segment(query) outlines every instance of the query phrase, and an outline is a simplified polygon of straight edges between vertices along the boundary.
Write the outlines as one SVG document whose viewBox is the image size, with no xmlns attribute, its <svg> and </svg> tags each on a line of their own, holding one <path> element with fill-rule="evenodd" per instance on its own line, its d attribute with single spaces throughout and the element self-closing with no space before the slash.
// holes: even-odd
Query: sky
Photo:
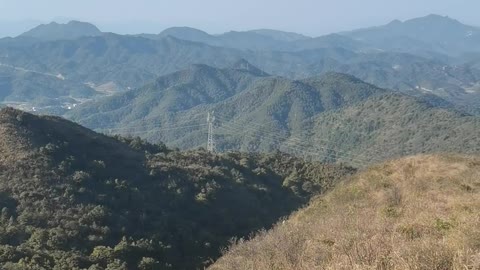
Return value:
<svg viewBox="0 0 480 270">
<path fill-rule="evenodd" d="M 431 14 L 445 15 L 472 25 L 480 26 L 480 17 L 478 13 L 480 6 L 480 0 L 239 0 L 235 1 L 223 0 L 79 0 L 0 0 L 0 34 L 12 36 L 40 23 L 54 21 L 63 22 L 73 19 L 95 23 L 103 31 L 123 34 L 142 33 L 158 33 L 171 26 L 188 26 L 198 28 L 213 34 L 234 30 L 238 31 L 263 28 L 291 31 L 313 36 L 384 24 L 396 19 L 404 20 Z"/>
</svg>

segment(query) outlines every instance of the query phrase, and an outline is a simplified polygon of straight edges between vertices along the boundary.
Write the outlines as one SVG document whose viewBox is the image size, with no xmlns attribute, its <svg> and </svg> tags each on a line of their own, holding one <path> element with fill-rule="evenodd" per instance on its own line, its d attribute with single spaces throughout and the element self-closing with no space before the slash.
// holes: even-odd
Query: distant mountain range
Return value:
<svg viewBox="0 0 480 270">
<path fill-rule="evenodd" d="M 201 30 L 189 27 L 174 27 L 166 29 L 158 34 L 140 34 L 136 36 L 159 40 L 169 36 L 184 40 L 203 43 L 210 45 L 246 50 L 261 50 L 298 51 L 328 47 L 338 47 L 356 51 L 367 51 L 384 50 L 410 53 L 432 57 L 455 57 L 465 53 L 479 52 L 480 34 L 480 28 L 463 24 L 452 18 L 432 14 L 427 16 L 404 21 L 395 20 L 388 24 L 375 27 L 360 29 L 317 37 L 310 37 L 296 33 L 265 29 L 245 31 L 232 31 L 217 35 L 211 35 Z M 103 35 L 101 31 L 92 24 L 78 21 L 72 21 L 65 24 L 54 23 L 40 25 L 18 36 L 45 40 L 68 40 L 82 37 Z"/>
<path fill-rule="evenodd" d="M 172 146 L 187 148 L 203 146 L 205 142 L 205 122 L 207 112 L 214 110 L 218 120 L 217 146 L 219 150 L 264 151 L 279 150 L 329 161 L 341 161 L 365 164 L 392 157 L 425 152 L 447 151 L 471 153 L 480 152 L 480 142 L 476 132 L 480 129 L 480 118 L 457 112 L 453 108 L 438 107 L 438 101 L 427 96 L 420 99 L 378 88 L 349 75 L 334 73 L 302 80 L 295 80 L 259 73 L 257 68 L 250 64 L 250 69 L 219 69 L 203 65 L 196 65 L 186 70 L 160 77 L 152 84 L 91 103 L 86 103 L 68 113 L 67 117 L 91 128 L 106 132 L 135 135 L 154 141 L 162 141 Z"/>
<path fill-rule="evenodd" d="M 186 40 L 205 43 L 211 45 L 241 49 L 262 50 L 298 51 L 308 49 L 321 48 L 325 46 L 332 47 L 339 47 L 356 51 L 386 50 L 391 51 L 405 52 L 432 57 L 451 57 L 460 55 L 466 52 L 480 52 L 480 28 L 463 24 L 452 18 L 432 14 L 424 17 L 408 20 L 403 22 L 396 20 L 383 26 L 361 29 L 313 38 L 293 33 L 271 30 L 256 30 L 241 32 L 229 32 L 219 35 L 212 35 L 197 29 L 185 27 L 176 27 L 167 29 L 157 35 L 145 35 L 145 37 L 158 39 L 167 36 L 171 36 Z"/>
<path fill-rule="evenodd" d="M 210 45 L 246 50 L 261 50 L 298 51 L 328 47 L 338 47 L 356 51 L 367 51 L 384 50 L 410 53 L 432 57 L 452 57 L 471 52 L 479 52 L 480 34 L 480 28 L 463 24 L 452 18 L 432 14 L 427 16 L 404 21 L 395 20 L 388 24 L 375 27 L 360 29 L 317 37 L 310 37 L 296 33 L 265 29 L 245 31 L 232 31 L 217 35 L 212 35 L 198 29 L 187 27 L 174 27 L 166 29 L 158 34 L 140 34 L 136 36 L 159 40 L 169 36 L 184 40 L 203 43 Z M 40 25 L 18 36 L 46 40 L 68 40 L 91 36 L 99 36 L 103 33 L 96 27 L 90 23 L 74 21 L 63 24 L 54 22 Z"/>
<path fill-rule="evenodd" d="M 232 101 L 257 88 L 272 89 L 277 93 L 282 93 L 278 86 L 310 89 L 309 78 L 328 78 L 332 72 L 347 74 L 384 89 L 390 89 L 418 97 L 436 108 L 447 108 L 474 115 L 480 115 L 480 74 L 476 43 L 477 29 L 446 17 L 432 15 L 403 22 L 397 21 L 384 26 L 311 38 L 299 34 L 270 30 L 256 30 L 212 35 L 196 29 L 184 27 L 170 28 L 159 34 L 134 36 L 103 33 L 90 24 L 78 22 L 42 25 L 16 38 L 0 39 L 0 64 L 3 74 L 0 80 L 0 100 L 6 105 L 58 114 L 71 110 L 67 115 L 93 128 L 123 128 L 136 121 L 156 120 L 161 111 L 166 119 L 160 125 L 170 125 L 184 117 L 175 114 L 179 109 L 188 110 L 200 105 L 204 106 L 202 113 L 217 106 L 222 102 L 232 102 L 229 106 L 250 106 L 241 101 Z M 199 146 L 201 141 L 185 139 L 181 136 L 148 134 L 143 137 L 156 140 L 164 140 L 183 147 Z M 233 148 L 271 149 L 270 146 L 251 145 L 242 141 L 235 141 Z M 398 40 L 410 42 L 416 46 L 409 47 L 405 45 L 395 48 Z M 96 108 L 77 106 L 93 100 Z M 187 96 L 177 96 L 176 89 L 182 89 Z M 283 132 L 291 132 L 290 128 L 282 127 Z M 125 92 L 110 98 L 103 97 Z M 284 115 L 279 121 L 287 121 Z"/>
<path fill-rule="evenodd" d="M 211 35 L 203 31 L 197 29 L 186 27 L 173 27 L 162 31 L 159 35 L 145 34 L 140 36 L 156 40 L 170 36 L 184 40 L 203 43 L 213 46 L 224 47 L 245 50 L 266 50 L 289 51 L 299 51 L 309 49 L 315 49 L 329 47 L 341 47 L 347 49 L 358 49 L 364 47 L 365 45 L 352 39 L 335 34 L 314 38 L 295 33 L 264 29 L 260 30 L 254 30 L 241 32 L 237 31 L 233 31 L 218 35 Z"/>
<path fill-rule="evenodd" d="M 350 74 L 377 86 L 403 91 L 415 95 L 433 94 L 470 112 L 477 112 L 480 93 L 479 74 L 478 66 L 467 57 L 454 62 L 435 59 L 394 51 L 380 51 L 366 48 L 363 43 L 342 35 L 335 34 L 317 38 L 295 37 L 290 33 L 263 30 L 243 33 L 238 36 L 263 36 L 256 41 L 242 40 L 228 37 L 236 34 L 227 34 L 220 36 L 212 36 L 198 30 L 187 28 L 172 28 L 153 38 L 107 34 L 69 39 L 42 41 L 24 37 L 0 40 L 0 63 L 25 69 L 54 74 L 61 74 L 67 79 L 79 85 L 89 85 L 95 88 L 109 85 L 109 92 L 122 91 L 139 87 L 162 75 L 186 68 L 191 64 L 202 63 L 217 67 L 228 67 L 241 59 L 245 59 L 270 74 L 285 76 L 291 78 L 300 79 L 332 71 Z M 232 47 L 217 40 L 226 40 L 235 44 L 253 44 L 269 40 L 273 47 L 256 50 Z M 276 47 L 286 42 L 297 49 L 283 51 Z M 275 38 L 284 34 L 291 38 Z M 286 39 L 295 41 L 281 41 Z"/>
<path fill-rule="evenodd" d="M 452 56 L 457 56 L 466 52 L 480 52 L 480 28 L 466 25 L 452 18 L 436 15 L 430 15 L 425 17 L 408 20 L 404 22 L 396 20 L 386 25 L 382 26 L 346 32 L 342 34 L 368 44 L 370 44 L 382 49 L 424 54 L 431 52 Z"/>
</svg>

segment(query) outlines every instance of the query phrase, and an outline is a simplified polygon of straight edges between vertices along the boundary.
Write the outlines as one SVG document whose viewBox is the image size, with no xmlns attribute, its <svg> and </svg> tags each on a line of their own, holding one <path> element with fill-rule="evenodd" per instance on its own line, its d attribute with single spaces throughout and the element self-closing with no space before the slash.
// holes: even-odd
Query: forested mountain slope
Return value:
<svg viewBox="0 0 480 270">
<path fill-rule="evenodd" d="M 458 112 L 443 103 L 428 98 L 420 99 L 382 89 L 345 74 L 331 73 L 303 80 L 292 80 L 276 76 L 258 75 L 257 70 L 217 69 L 202 65 L 197 65 L 185 71 L 161 77 L 154 83 L 135 90 L 81 106 L 69 113 L 68 117 L 82 124 L 106 133 L 113 133 L 137 135 L 152 141 L 164 141 L 169 145 L 187 149 L 203 146 L 206 140 L 206 113 L 214 111 L 217 118 L 216 138 L 217 148 L 221 151 L 236 149 L 248 151 L 271 151 L 277 149 L 322 160 L 337 161 L 359 161 L 366 164 L 397 156 L 416 153 L 449 151 L 465 153 L 478 153 L 480 144 L 477 134 L 480 129 L 480 122 L 478 117 Z"/>
<path fill-rule="evenodd" d="M 0 110 L 0 210 L 0 268 L 7 269 L 201 269 L 219 256 L 220 248 L 226 246 L 230 238 L 246 236 L 257 229 L 269 227 L 281 217 L 300 207 L 313 195 L 325 191 L 354 170 L 348 167 L 306 162 L 283 154 L 262 155 L 237 153 L 213 154 L 201 150 L 185 152 L 172 151 L 161 145 L 152 145 L 137 139 L 113 138 L 99 134 L 58 117 L 37 116 L 9 108 Z"/>
</svg>

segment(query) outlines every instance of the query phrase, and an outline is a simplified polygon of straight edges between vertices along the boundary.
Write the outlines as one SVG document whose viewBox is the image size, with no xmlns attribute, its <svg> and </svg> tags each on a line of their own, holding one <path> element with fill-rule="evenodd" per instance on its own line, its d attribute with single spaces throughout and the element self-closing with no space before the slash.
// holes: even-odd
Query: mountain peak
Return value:
<svg viewBox="0 0 480 270">
<path fill-rule="evenodd" d="M 233 69 L 241 70 L 250 72 L 251 73 L 258 76 L 268 76 L 270 75 L 257 67 L 248 62 L 246 59 L 242 58 L 233 64 L 231 67 Z"/>
<path fill-rule="evenodd" d="M 402 21 L 401 21 L 397 19 L 394 20 L 387 24 L 389 26 L 393 26 L 402 24 Z"/>
<path fill-rule="evenodd" d="M 158 35 L 161 37 L 167 37 L 169 36 L 184 40 L 203 42 L 211 37 L 209 34 L 201 30 L 195 28 L 187 27 L 172 27 L 164 30 Z"/>
<path fill-rule="evenodd" d="M 449 17 L 436 14 L 431 14 L 421 17 L 414 18 L 403 21 L 396 19 L 385 25 L 390 27 L 393 26 L 409 25 L 409 24 L 413 25 L 422 24 L 462 24 L 459 21 Z"/>
<path fill-rule="evenodd" d="M 87 36 L 98 36 L 103 33 L 94 25 L 86 22 L 82 22 L 73 20 L 65 24 L 54 22 L 47 24 L 42 24 L 20 35 L 20 36 L 24 37 L 28 37 L 40 39 L 45 40 L 69 40 Z"/>
<path fill-rule="evenodd" d="M 90 23 L 86 22 L 84 22 L 76 20 L 72 20 L 66 23 L 67 27 L 68 26 L 83 25 L 81 26 L 90 26 L 90 27 L 92 26 L 98 29 L 96 26 Z"/>
<path fill-rule="evenodd" d="M 455 20 L 447 16 L 443 16 L 438 14 L 432 14 L 434 13 L 427 15 L 422 18 L 426 19 L 430 19 L 445 20 L 451 20 L 455 21 Z"/>
<path fill-rule="evenodd" d="M 405 23 L 432 23 L 439 24 L 437 23 L 448 24 L 461 24 L 459 21 L 449 17 L 436 14 L 429 14 L 429 15 L 422 17 L 411 19 L 404 22 Z"/>
<path fill-rule="evenodd" d="M 478 46 L 474 43 L 466 42 L 465 39 L 473 36 L 477 36 L 480 32 L 480 28 L 464 24 L 459 21 L 449 17 L 435 14 L 432 14 L 422 17 L 406 20 L 402 22 L 397 20 L 385 25 L 355 30 L 347 33 L 346 35 L 353 38 L 364 42 L 385 51 L 391 50 L 417 54 L 421 55 L 429 51 L 426 55 L 432 53 L 428 58 L 433 55 L 438 54 L 453 56 L 460 55 L 467 51 L 478 51 Z"/>
</svg>

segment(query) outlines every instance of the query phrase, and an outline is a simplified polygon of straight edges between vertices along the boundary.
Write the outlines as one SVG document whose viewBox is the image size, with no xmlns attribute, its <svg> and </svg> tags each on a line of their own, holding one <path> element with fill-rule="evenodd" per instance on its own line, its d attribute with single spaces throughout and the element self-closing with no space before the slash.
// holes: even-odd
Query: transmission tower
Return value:
<svg viewBox="0 0 480 270">
<path fill-rule="evenodd" d="M 215 152 L 214 132 L 214 126 L 215 118 L 213 110 L 211 113 L 209 111 L 207 116 L 208 130 L 207 149 L 207 151 L 211 152 Z"/>
</svg>

